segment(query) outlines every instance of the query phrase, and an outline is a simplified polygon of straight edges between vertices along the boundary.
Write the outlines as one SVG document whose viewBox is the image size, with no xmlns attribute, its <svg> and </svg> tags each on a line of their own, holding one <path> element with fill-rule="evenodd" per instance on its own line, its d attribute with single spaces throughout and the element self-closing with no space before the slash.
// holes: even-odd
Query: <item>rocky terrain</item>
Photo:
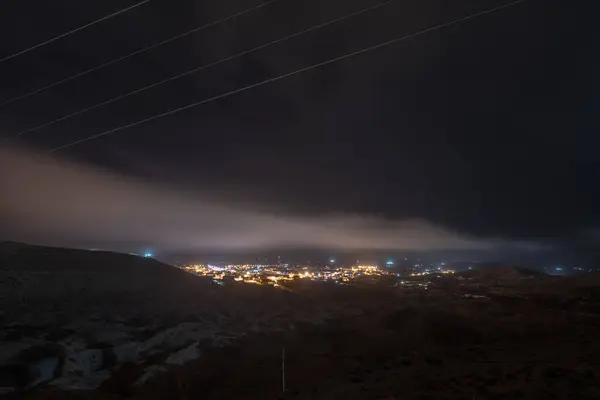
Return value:
<svg viewBox="0 0 600 400">
<path fill-rule="evenodd" d="M 234 288 L 219 286 L 208 280 L 151 259 L 116 253 L 37 247 L 8 243 L 0 247 L 0 324 L 3 328 L 0 334 L 0 387 L 3 392 L 32 389 L 43 383 L 66 389 L 96 389 L 120 366 L 129 362 L 145 366 L 136 383 L 143 383 L 166 365 L 180 365 L 199 356 L 199 346 L 222 346 L 247 333 L 288 328 L 295 321 L 319 322 L 326 318 L 328 311 L 310 299 L 272 288 L 252 285 L 238 285 Z"/>
<path fill-rule="evenodd" d="M 391 285 L 387 282 L 348 286 L 303 282 L 290 284 L 287 290 L 240 283 L 221 286 L 156 261 L 120 254 L 17 246 L 11 245 L 1 251 L 2 334 L 0 348 L 0 384 L 7 398 L 53 399 L 164 399 L 288 399 L 600 399 L 600 288 L 596 277 L 561 278 L 541 276 L 524 269 L 509 267 L 486 271 L 473 271 L 454 277 L 427 278 L 427 285 Z"/>
</svg>

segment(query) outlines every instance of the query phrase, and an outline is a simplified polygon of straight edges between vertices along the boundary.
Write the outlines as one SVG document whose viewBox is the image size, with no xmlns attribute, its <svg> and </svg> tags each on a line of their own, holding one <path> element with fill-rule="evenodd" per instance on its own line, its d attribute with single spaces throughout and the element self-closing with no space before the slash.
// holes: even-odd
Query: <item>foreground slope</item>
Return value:
<svg viewBox="0 0 600 400">
<path fill-rule="evenodd" d="M 138 365 L 138 379 L 148 380 L 154 372 L 162 370 L 165 363 L 182 364 L 198 356 L 200 343 L 204 346 L 220 345 L 251 330 L 267 331 L 288 325 L 292 309 L 296 310 L 295 317 L 309 319 L 322 317 L 313 302 L 276 289 L 251 285 L 233 289 L 221 287 L 208 280 L 154 260 L 119 253 L 30 246 L 4 242 L 0 247 L 0 322 L 4 328 L 0 333 L 0 388 L 5 391 L 31 389 L 46 381 L 65 389 L 95 389 L 123 364 L 132 363 Z"/>
<path fill-rule="evenodd" d="M 143 315 L 146 309 L 168 303 L 187 293 L 193 288 L 200 292 L 211 289 L 207 282 L 178 269 L 154 260 L 130 255 L 108 252 L 42 247 L 10 243 L 3 243 L 0 247 L 0 290 L 2 294 L 0 305 L 4 313 L 1 317 L 3 323 L 20 322 L 52 323 L 61 318 L 73 319 L 79 315 L 102 314 L 117 312 L 134 312 Z M 138 309 L 140 300 L 146 304 L 144 308 Z"/>
<path fill-rule="evenodd" d="M 530 275 L 527 271 L 500 269 L 473 276 L 432 278 L 430 284 L 391 286 L 389 282 L 349 285 L 329 285 L 303 281 L 290 284 L 288 290 L 238 283 L 222 287 L 154 261 L 116 254 L 22 247 L 16 253 L 14 244 L 2 260 L 3 273 L 21 278 L 19 289 L 12 289 L 12 301 L 21 296 L 25 306 L 4 319 L 9 322 L 0 339 L 0 383 L 13 399 L 93 399 L 278 399 L 600 399 L 600 341 L 600 297 L 590 296 L 599 286 L 590 280 L 586 291 L 570 290 L 582 282 Z M 52 291 L 36 291 L 39 284 L 48 279 L 70 283 Z M 282 394 L 282 349 L 285 353 L 286 389 Z M 53 307 L 27 297 L 41 294 Z M 53 267 L 36 269 L 37 262 Z"/>
</svg>

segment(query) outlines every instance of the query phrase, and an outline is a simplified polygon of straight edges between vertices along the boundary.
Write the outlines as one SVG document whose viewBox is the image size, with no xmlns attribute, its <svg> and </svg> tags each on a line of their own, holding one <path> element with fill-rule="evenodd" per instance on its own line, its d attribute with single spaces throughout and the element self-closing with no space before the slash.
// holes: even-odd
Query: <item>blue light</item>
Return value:
<svg viewBox="0 0 600 400">
<path fill-rule="evenodd" d="M 386 264 L 386 265 L 391 266 L 389 265 L 393 265 L 393 261 L 389 260 L 391 261 L 387 261 Z"/>
<path fill-rule="evenodd" d="M 150 252 L 146 252 L 145 254 L 144 252 L 144 257 L 146 258 L 150 258 L 154 255 Z"/>
</svg>

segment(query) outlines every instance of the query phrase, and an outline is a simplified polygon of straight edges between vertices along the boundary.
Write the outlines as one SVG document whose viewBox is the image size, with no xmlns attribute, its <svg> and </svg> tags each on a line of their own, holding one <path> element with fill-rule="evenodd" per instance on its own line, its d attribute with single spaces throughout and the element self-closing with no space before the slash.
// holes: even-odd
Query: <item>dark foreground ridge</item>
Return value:
<svg viewBox="0 0 600 400">
<path fill-rule="evenodd" d="M 417 277 L 392 283 L 388 280 L 346 286 L 313 282 L 291 282 L 285 289 L 232 282 L 222 286 L 154 260 L 115 253 L 0 244 L 2 331 L 0 338 L 0 387 L 8 398 L 55 399 L 165 399 L 441 399 L 600 399 L 600 343 L 600 286 L 596 277 L 558 278 L 541 275 L 516 267 L 502 267 L 492 270 L 471 271 L 457 276 Z M 285 348 L 286 391 L 282 391 L 282 353 Z"/>
</svg>

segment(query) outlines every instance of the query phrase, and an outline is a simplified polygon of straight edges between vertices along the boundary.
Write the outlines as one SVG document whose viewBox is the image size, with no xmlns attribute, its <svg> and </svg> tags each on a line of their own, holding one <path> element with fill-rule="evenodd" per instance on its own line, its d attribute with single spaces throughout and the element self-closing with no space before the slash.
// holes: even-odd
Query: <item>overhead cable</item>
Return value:
<svg viewBox="0 0 600 400">
<path fill-rule="evenodd" d="M 137 55 L 190 35 L 211 27 L 225 22 L 264 7 L 279 0 L 271 0 L 236 13 L 215 21 L 199 26 L 177 35 L 171 37 L 130 53 L 94 67 L 75 74 L 47 85 L 18 96 L 10 99 L 0 104 L 0 108 L 10 104 L 63 84 L 72 80 L 86 75 L 122 61 Z"/>
<path fill-rule="evenodd" d="M 299 36 L 367 12 L 381 7 L 395 0 L 387 0 L 376 5 L 342 16 L 324 23 L 319 24 L 295 33 L 272 41 L 213 62 L 188 70 L 184 72 L 118 96 L 72 113 L 63 116 L 17 133 L 17 135 L 21 135 L 33 132 L 84 113 L 107 105 L 158 86 L 175 80 L 201 71 L 208 68 L 240 57 Z"/>
<path fill-rule="evenodd" d="M 77 28 L 54 37 L 38 44 L 30 47 L 6 57 L 0 59 L 0 64 L 10 59 L 14 58 L 51 43 L 85 29 L 131 10 L 151 1 L 152 0 L 144 0 L 126 8 L 120 10 Z"/>
<path fill-rule="evenodd" d="M 442 24 L 418 31 L 414 33 L 399 37 L 353 52 L 291 72 L 268 79 L 230 91 L 199 101 L 180 107 L 143 119 L 98 133 L 88 137 L 77 140 L 49 150 L 50 154 L 85 142 L 136 126 L 198 106 L 258 87 L 274 82 L 308 71 L 377 49 L 419 36 L 450 26 L 458 24 L 474 18 L 492 13 L 523 2 L 526 0 L 519 0 L 514 2 L 506 4 L 458 19 Z"/>
</svg>

